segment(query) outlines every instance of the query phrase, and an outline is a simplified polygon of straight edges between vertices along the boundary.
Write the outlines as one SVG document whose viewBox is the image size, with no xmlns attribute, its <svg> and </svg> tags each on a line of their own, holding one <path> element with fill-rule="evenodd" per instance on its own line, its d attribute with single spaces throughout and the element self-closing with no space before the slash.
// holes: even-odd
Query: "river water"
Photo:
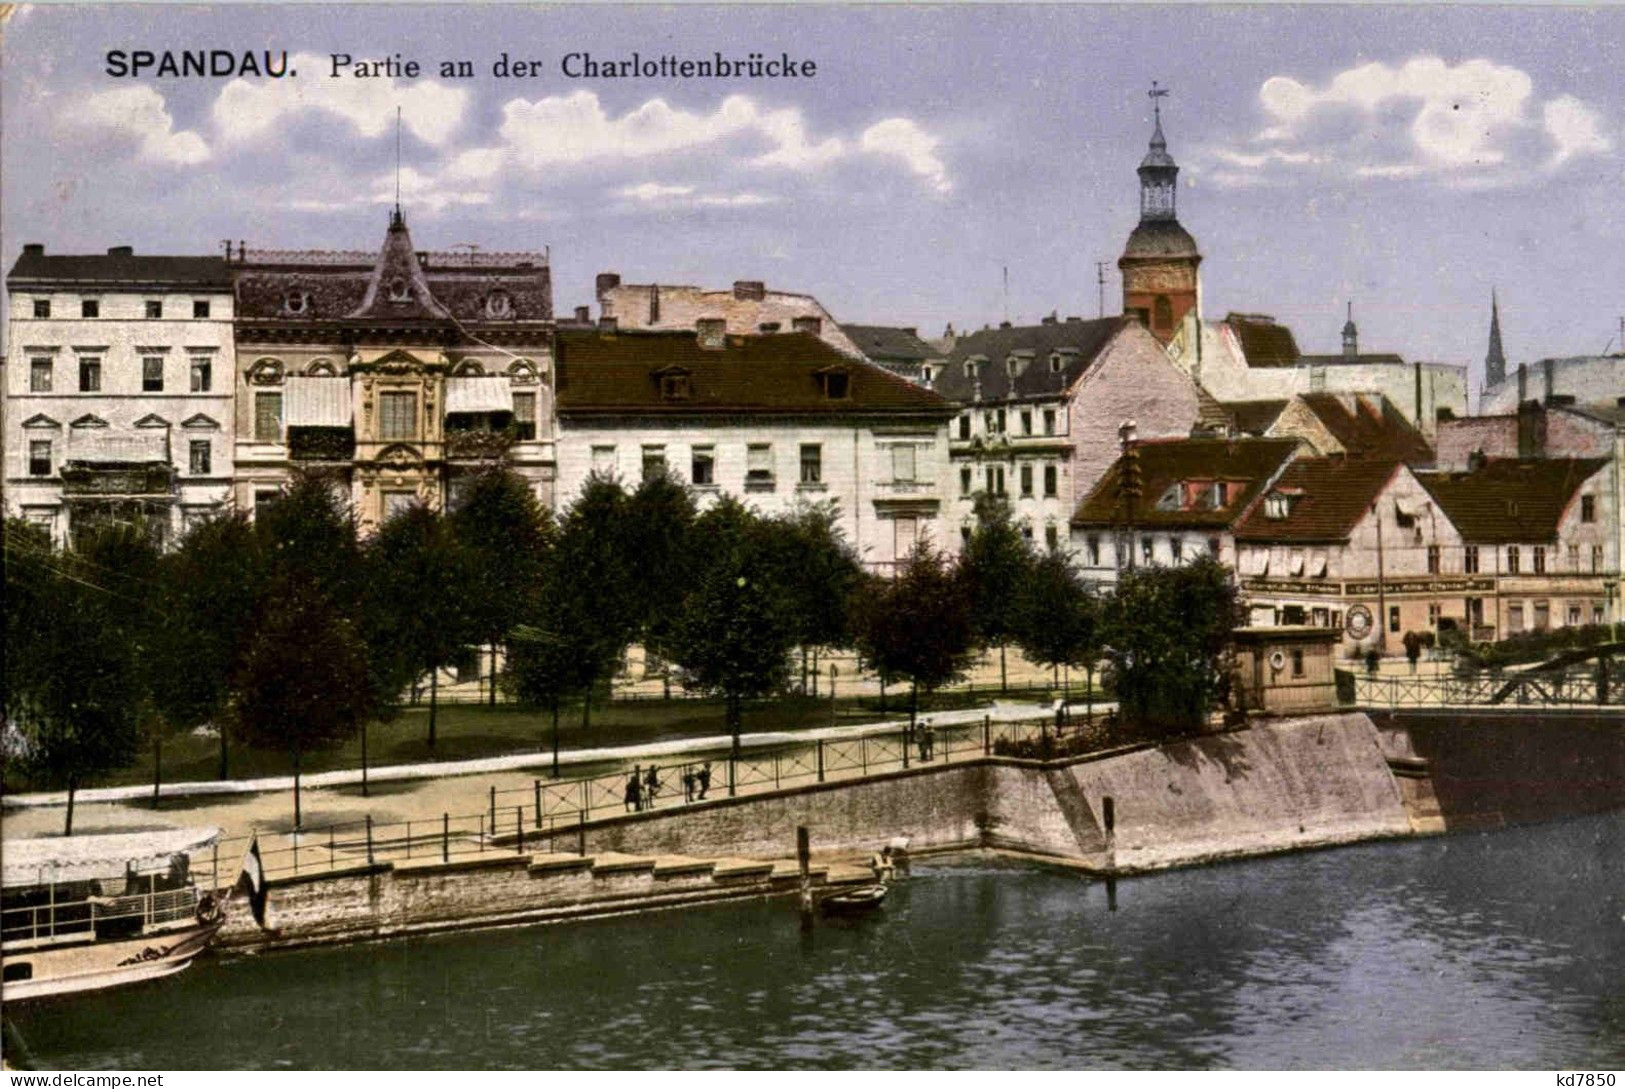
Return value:
<svg viewBox="0 0 1625 1089">
<path fill-rule="evenodd" d="M 10 1058 L 55 1068 L 1150 1067 L 1199 1068 L 1408 1067 L 1625 1068 L 1625 813 L 1480 834 L 1369 845 L 1206 867 L 1120 881 L 1114 913 L 1102 885 L 1064 871 L 971 858 L 916 866 L 875 918 L 800 930 L 789 903 L 743 903 L 581 923 L 494 931 L 196 964 L 180 976 L 121 991 L 7 1007 Z"/>
</svg>

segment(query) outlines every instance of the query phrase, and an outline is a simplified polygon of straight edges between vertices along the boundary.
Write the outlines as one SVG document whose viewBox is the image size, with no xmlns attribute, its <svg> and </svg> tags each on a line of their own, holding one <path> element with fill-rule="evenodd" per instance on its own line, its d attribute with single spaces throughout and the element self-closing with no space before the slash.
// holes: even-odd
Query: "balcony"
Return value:
<svg viewBox="0 0 1625 1089">
<path fill-rule="evenodd" d="M 447 431 L 445 438 L 446 458 L 458 460 L 497 460 L 505 456 L 515 440 L 515 431 L 511 427 L 499 430 L 485 430 Z"/>
<path fill-rule="evenodd" d="M 295 461 L 340 462 L 353 459 L 355 448 L 354 432 L 347 428 L 309 427 L 289 427 L 288 432 L 289 457 Z"/>
</svg>

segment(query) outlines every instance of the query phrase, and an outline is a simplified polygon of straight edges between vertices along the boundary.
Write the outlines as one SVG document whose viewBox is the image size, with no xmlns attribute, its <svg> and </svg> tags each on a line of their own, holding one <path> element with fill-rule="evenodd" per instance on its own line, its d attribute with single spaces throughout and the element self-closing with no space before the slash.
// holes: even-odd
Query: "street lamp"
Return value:
<svg viewBox="0 0 1625 1089">
<path fill-rule="evenodd" d="M 1119 537 L 1120 557 L 1119 567 L 1133 568 L 1134 562 L 1131 534 L 1134 501 L 1141 493 L 1141 479 L 1137 448 L 1137 423 L 1132 418 L 1122 422 L 1118 430 L 1122 455 L 1122 468 L 1119 476 L 1118 487 L 1119 506 L 1122 513 L 1122 529 Z M 1121 550 L 1127 550 L 1126 564 L 1122 561 Z"/>
</svg>

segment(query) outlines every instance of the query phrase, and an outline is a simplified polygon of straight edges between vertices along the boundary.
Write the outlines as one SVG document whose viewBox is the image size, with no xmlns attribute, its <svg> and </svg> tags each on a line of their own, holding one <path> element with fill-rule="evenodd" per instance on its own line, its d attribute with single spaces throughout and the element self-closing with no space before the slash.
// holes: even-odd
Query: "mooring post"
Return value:
<svg viewBox="0 0 1625 1089">
<path fill-rule="evenodd" d="M 443 862 L 449 862 L 449 813 L 443 812 L 442 829 L 442 858 Z"/>
<path fill-rule="evenodd" d="M 539 831 L 542 827 L 542 816 L 541 787 L 540 778 L 534 780 L 533 786 L 534 790 L 534 800 L 535 826 Z"/>
<path fill-rule="evenodd" d="M 984 756 L 991 755 L 991 715 L 984 715 L 983 728 L 983 740 Z"/>
<path fill-rule="evenodd" d="M 728 767 L 728 792 L 730 797 L 736 796 L 736 760 L 734 755 L 730 752 Z"/>
<path fill-rule="evenodd" d="M 804 931 L 811 929 L 813 921 L 813 904 L 810 873 L 810 836 L 808 826 L 797 826 L 797 856 L 800 879 L 799 905 L 801 917 L 801 926 Z"/>
<path fill-rule="evenodd" d="M 1108 905 L 1110 911 L 1117 911 L 1115 863 L 1115 803 L 1113 797 L 1105 795 L 1102 799 L 1102 819 L 1105 833 L 1108 868 L 1106 878 Z"/>
<path fill-rule="evenodd" d="M 372 819 L 369 813 L 365 816 L 366 838 L 366 856 L 368 865 L 371 866 L 374 862 Z"/>
<path fill-rule="evenodd" d="M 824 743 L 822 739 L 817 739 L 816 744 L 817 780 L 820 784 L 825 781 L 824 748 Z"/>
<path fill-rule="evenodd" d="M 516 853 L 522 855 L 524 852 L 524 839 L 523 806 L 515 806 L 516 832 Z"/>
</svg>

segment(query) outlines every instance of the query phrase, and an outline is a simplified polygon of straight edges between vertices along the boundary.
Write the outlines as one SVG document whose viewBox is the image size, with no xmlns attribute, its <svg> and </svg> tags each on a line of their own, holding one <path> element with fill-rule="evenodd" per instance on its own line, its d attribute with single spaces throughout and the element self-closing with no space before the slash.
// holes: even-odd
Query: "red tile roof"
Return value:
<svg viewBox="0 0 1625 1089">
<path fill-rule="evenodd" d="M 1387 484 L 1401 468 L 1398 461 L 1340 457 L 1300 459 L 1289 466 L 1269 492 L 1293 495 L 1285 518 L 1269 518 L 1263 503 L 1255 506 L 1235 529 L 1237 542 L 1344 542 Z"/>
<path fill-rule="evenodd" d="M 1385 396 L 1316 392 L 1301 394 L 1301 400 L 1351 456 L 1403 461 L 1408 464 L 1432 464 L 1434 452 L 1422 435 Z"/>
<path fill-rule="evenodd" d="M 834 415 L 875 412 L 949 417 L 954 408 L 939 395 L 872 364 L 852 359 L 810 332 L 726 337 L 723 348 L 702 348 L 694 331 L 573 331 L 561 330 L 557 337 L 557 410 L 561 417 L 633 413 L 669 415 L 760 413 Z M 661 373 L 687 376 L 686 397 L 663 396 Z M 846 396 L 834 397 L 825 394 L 829 374 L 847 375 Z"/>
<path fill-rule="evenodd" d="M 1234 522 L 1296 451 L 1298 444 L 1294 439 L 1244 439 L 1198 438 L 1144 441 L 1136 445 L 1142 485 L 1132 513 L 1132 523 L 1137 526 L 1224 527 Z M 1107 526 L 1121 524 L 1124 514 L 1119 497 L 1125 458 L 1119 458 L 1074 513 L 1072 524 L 1084 526 Z M 1217 482 L 1229 485 L 1222 506 L 1190 501 L 1201 490 L 1197 485 Z"/>
<path fill-rule="evenodd" d="M 1489 460 L 1480 468 L 1468 471 L 1416 473 L 1417 477 L 1467 542 L 1485 544 L 1555 541 L 1559 523 L 1583 483 L 1608 463 L 1603 459 L 1511 458 Z"/>
</svg>

